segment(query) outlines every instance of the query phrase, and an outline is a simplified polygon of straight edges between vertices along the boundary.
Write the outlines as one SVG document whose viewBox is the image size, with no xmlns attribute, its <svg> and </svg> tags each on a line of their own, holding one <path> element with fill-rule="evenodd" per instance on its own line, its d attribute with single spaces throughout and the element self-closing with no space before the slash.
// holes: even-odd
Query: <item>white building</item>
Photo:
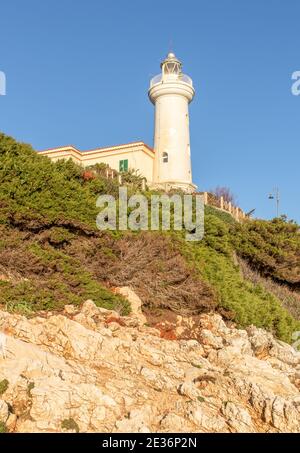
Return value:
<svg viewBox="0 0 300 453">
<path fill-rule="evenodd" d="M 131 143 L 103 148 L 98 148 L 85 151 L 81 151 L 71 145 L 40 151 L 39 154 L 48 156 L 51 160 L 56 161 L 60 159 L 71 159 L 84 167 L 88 167 L 98 163 L 104 163 L 108 164 L 110 168 L 117 170 L 119 172 L 123 172 L 132 169 L 137 170 L 141 175 L 145 177 L 150 184 L 153 177 L 153 172 L 154 150 L 142 142 L 134 142 Z"/>
<path fill-rule="evenodd" d="M 190 147 L 189 118 L 188 105 L 194 97 L 194 90 L 192 80 L 182 73 L 182 65 L 173 53 L 169 53 L 167 57 L 161 64 L 161 73 L 151 80 L 148 94 L 151 101 L 155 106 L 155 120 L 154 149 L 142 142 L 137 142 L 85 151 L 81 151 L 70 145 L 41 151 L 40 154 L 45 155 L 54 160 L 70 158 L 85 167 L 98 163 L 106 163 L 113 169 L 122 172 L 132 169 L 137 171 L 146 178 L 150 187 L 168 190 L 172 188 L 180 188 L 188 192 L 193 192 L 196 187 L 192 182 Z"/>
</svg>

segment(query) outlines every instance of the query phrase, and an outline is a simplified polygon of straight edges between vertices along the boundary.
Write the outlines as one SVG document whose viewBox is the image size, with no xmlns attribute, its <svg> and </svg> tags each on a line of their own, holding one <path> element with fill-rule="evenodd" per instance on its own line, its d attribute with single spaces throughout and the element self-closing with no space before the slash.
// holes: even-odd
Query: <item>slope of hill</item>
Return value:
<svg viewBox="0 0 300 453">
<path fill-rule="evenodd" d="M 113 291 L 116 286 L 131 286 L 141 298 L 150 324 L 160 321 L 171 313 L 192 316 L 207 312 L 219 312 L 227 319 L 242 327 L 253 324 L 267 329 L 283 340 L 290 342 L 292 333 L 300 329 L 300 325 L 296 309 L 291 310 L 281 292 L 265 284 L 265 279 L 271 279 L 275 286 L 283 285 L 293 302 L 293 308 L 297 305 L 300 273 L 299 269 L 300 243 L 298 226 L 283 219 L 277 219 L 271 222 L 257 221 L 238 224 L 227 215 L 207 206 L 206 212 L 204 240 L 199 243 L 187 243 L 179 232 L 110 233 L 97 231 L 95 221 L 98 211 L 95 203 L 97 195 L 102 193 L 118 195 L 118 183 L 98 175 L 93 178 L 85 178 L 82 169 L 70 161 L 53 163 L 45 157 L 40 156 L 27 145 L 17 143 L 10 137 L 0 134 L 0 304 L 5 309 L 30 316 L 41 310 L 61 311 L 66 303 L 79 305 L 86 299 L 91 298 L 98 306 L 117 310 L 122 314 L 128 314 L 130 309 L 127 300 Z M 243 258 L 262 277 L 259 282 L 242 273 L 237 257 Z"/>
</svg>

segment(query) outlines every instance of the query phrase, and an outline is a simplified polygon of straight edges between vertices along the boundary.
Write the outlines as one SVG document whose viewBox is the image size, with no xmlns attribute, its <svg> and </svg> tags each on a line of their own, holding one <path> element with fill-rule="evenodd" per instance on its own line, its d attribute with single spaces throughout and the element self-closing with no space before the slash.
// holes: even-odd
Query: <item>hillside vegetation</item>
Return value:
<svg viewBox="0 0 300 453">
<path fill-rule="evenodd" d="M 61 310 L 65 304 L 80 304 L 90 297 L 99 306 L 116 309 L 124 314 L 129 312 L 128 302 L 113 291 L 116 286 L 132 286 L 142 300 L 147 313 L 163 314 L 168 311 L 186 315 L 195 315 L 209 311 L 218 311 L 226 318 L 242 326 L 253 324 L 266 328 L 282 339 L 290 342 L 292 332 L 300 329 L 298 305 L 299 301 L 300 263 L 300 242 L 298 225 L 285 219 L 266 221 L 257 220 L 238 224 L 228 214 L 206 207 L 204 240 L 196 243 L 188 243 L 181 232 L 165 232 L 115 233 L 97 231 L 95 221 L 97 214 L 96 199 L 99 194 L 118 194 L 117 180 L 104 178 L 99 171 L 87 178 L 83 169 L 70 161 L 51 162 L 48 158 L 39 155 L 29 146 L 18 142 L 0 133 L 0 304 L 9 311 L 22 313 L 29 316 L 40 310 Z M 241 259 L 258 276 L 257 280 L 241 266 Z"/>
</svg>

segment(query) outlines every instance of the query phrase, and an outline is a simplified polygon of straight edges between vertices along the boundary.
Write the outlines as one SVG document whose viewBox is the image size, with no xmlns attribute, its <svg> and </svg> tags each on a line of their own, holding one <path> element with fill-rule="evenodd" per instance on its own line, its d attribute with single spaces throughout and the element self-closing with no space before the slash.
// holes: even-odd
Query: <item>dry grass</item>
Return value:
<svg viewBox="0 0 300 453">
<path fill-rule="evenodd" d="M 98 279 L 105 282 L 111 286 L 131 286 L 141 298 L 145 307 L 149 309 L 168 309 L 183 315 L 194 315 L 206 311 L 213 310 L 216 306 L 214 293 L 209 284 L 204 281 L 189 266 L 172 241 L 170 237 L 166 235 L 145 232 L 137 235 L 130 233 L 116 240 L 104 234 L 101 239 L 81 239 L 72 243 L 66 251 L 77 256 L 88 270 Z"/>
<path fill-rule="evenodd" d="M 170 236 L 159 233 L 147 232 L 137 234 L 129 233 L 123 236 L 114 237 L 110 234 L 103 232 L 96 232 L 88 236 L 80 230 L 70 233 L 67 229 L 54 227 L 37 232 L 23 231 L 16 228 L 1 227 L 0 231 L 5 239 L 0 247 L 0 304 L 9 303 L 9 306 L 30 307 L 34 309 L 61 309 L 67 303 L 79 304 L 86 298 L 98 298 L 100 304 L 103 297 L 106 304 L 108 295 L 104 292 L 118 286 L 131 286 L 141 298 L 145 307 L 149 310 L 158 309 L 170 310 L 181 315 L 195 315 L 216 309 L 215 295 L 209 284 L 204 281 L 187 262 Z M 112 296 L 115 310 L 119 302 L 116 296 Z M 124 303 L 122 299 L 120 311 L 124 311 Z"/>
</svg>

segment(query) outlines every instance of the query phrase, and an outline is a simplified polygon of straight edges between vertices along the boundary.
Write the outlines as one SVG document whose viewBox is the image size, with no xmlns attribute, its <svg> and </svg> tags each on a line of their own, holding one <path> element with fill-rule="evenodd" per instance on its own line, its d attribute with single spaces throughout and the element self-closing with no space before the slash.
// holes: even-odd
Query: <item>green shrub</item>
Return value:
<svg viewBox="0 0 300 453">
<path fill-rule="evenodd" d="M 0 395 L 4 394 L 8 388 L 9 386 L 9 381 L 6 379 L 2 379 L 4 380 L 0 381 Z"/>
<path fill-rule="evenodd" d="M 247 260 L 249 264 L 264 275 L 269 276 L 281 282 L 295 287 L 299 289 L 300 281 L 300 241 L 299 226 L 293 222 L 289 222 L 284 218 L 277 218 L 271 221 L 256 220 L 235 225 L 231 232 L 231 241 L 240 256 Z"/>
<path fill-rule="evenodd" d="M 120 295 L 112 293 L 109 289 L 104 287 L 93 275 L 84 268 L 79 259 L 69 255 L 62 249 L 55 249 L 52 245 L 29 241 L 24 241 L 17 246 L 17 254 L 15 254 L 15 247 L 11 245 L 9 231 L 5 231 L 8 245 L 5 257 L 8 264 L 13 266 L 14 271 L 21 272 L 25 278 L 16 281 L 12 280 L 0 282 L 1 287 L 0 296 L 0 304 L 6 307 L 8 311 L 22 314 L 27 316 L 41 310 L 60 310 L 67 304 L 80 305 L 84 300 L 92 299 L 97 306 L 109 309 L 117 310 L 124 315 L 130 313 L 130 303 Z"/>
<path fill-rule="evenodd" d="M 242 278 L 238 267 L 233 262 L 232 258 L 220 253 L 213 249 L 205 246 L 204 244 L 184 244 L 183 249 L 187 257 L 193 265 L 197 267 L 202 276 L 212 285 L 217 292 L 219 306 L 227 310 L 233 314 L 233 318 L 241 328 L 252 324 L 266 329 L 272 332 L 284 341 L 291 342 L 292 333 L 300 328 L 300 322 L 296 321 L 281 304 L 277 298 L 265 290 L 259 285 L 255 285 Z"/>
<path fill-rule="evenodd" d="M 73 418 L 68 418 L 70 419 L 64 419 L 61 424 L 62 429 L 69 430 L 75 430 L 77 434 L 78 432 L 79 434 L 79 427 L 78 425 Z"/>
<path fill-rule="evenodd" d="M 7 433 L 8 431 L 8 430 L 4 422 L 0 421 L 0 433 Z"/>
<path fill-rule="evenodd" d="M 95 219 L 98 212 L 95 195 L 103 193 L 118 193 L 118 181 L 107 179 L 100 175 L 95 179 L 86 182 L 82 176 L 84 169 L 70 160 L 60 160 L 52 163 L 49 158 L 40 155 L 28 145 L 18 143 L 12 138 L 0 133 L 0 204 L 1 210 L 0 223 L 21 223 L 31 227 L 37 228 L 44 225 L 48 225 L 56 221 L 71 221 L 84 222 L 94 229 L 96 229 Z"/>
<path fill-rule="evenodd" d="M 206 205 L 205 208 L 205 215 L 212 215 L 216 217 L 225 223 L 230 225 L 234 225 L 238 223 L 236 221 L 234 218 L 231 214 L 228 213 L 218 209 L 212 206 Z"/>
<path fill-rule="evenodd" d="M 33 396 L 31 394 L 31 392 L 35 386 L 35 383 L 33 382 L 29 382 L 27 389 L 27 393 L 29 397 Z"/>
</svg>

